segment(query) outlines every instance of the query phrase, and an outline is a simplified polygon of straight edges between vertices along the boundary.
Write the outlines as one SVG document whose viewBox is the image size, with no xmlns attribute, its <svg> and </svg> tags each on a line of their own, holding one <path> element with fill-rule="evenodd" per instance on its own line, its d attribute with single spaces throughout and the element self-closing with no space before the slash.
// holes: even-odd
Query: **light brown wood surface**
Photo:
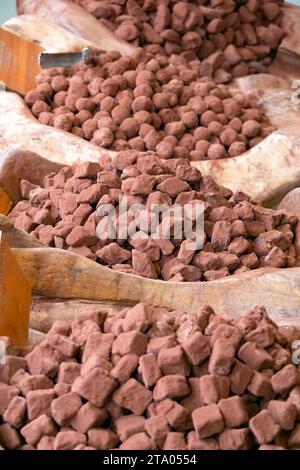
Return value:
<svg viewBox="0 0 300 470">
<path fill-rule="evenodd" d="M 213 306 L 217 312 L 224 309 L 236 316 L 241 315 L 256 304 L 265 305 L 271 317 L 281 324 L 300 324 L 299 306 L 300 302 L 300 268 L 286 269 L 261 269 L 207 283 L 170 283 L 150 280 L 116 272 L 79 256 L 63 251 L 35 245 L 31 245 L 31 237 L 9 228 L 7 220 L 2 217 L 0 227 L 6 226 L 5 235 L 12 245 L 14 254 L 20 265 L 29 278 L 35 295 L 33 300 L 31 321 L 34 328 L 47 331 L 55 318 L 72 318 L 75 313 L 86 308 L 100 307 L 111 311 L 141 301 L 187 311 L 195 311 L 201 303 L 207 303 Z M 264 77 L 258 76 L 239 82 L 239 86 L 250 91 L 264 89 L 265 104 L 273 122 L 277 121 L 280 128 L 255 149 L 243 156 L 218 162 L 201 163 L 201 171 L 211 173 L 220 184 L 248 192 L 254 198 L 261 201 L 268 202 L 278 199 L 290 189 L 297 186 L 300 180 L 299 132 L 298 110 L 292 109 L 289 100 L 290 76 L 281 81 L 269 76 L 266 82 Z M 33 119 L 30 125 L 30 137 L 22 145 L 35 151 L 55 162 L 71 163 L 75 160 L 67 144 L 61 152 L 55 147 L 51 149 L 55 136 L 45 147 L 43 133 L 41 127 L 38 145 L 34 141 L 39 133 Z M 9 132 L 5 135 L 9 144 L 13 141 L 17 143 L 21 136 L 20 128 L 29 117 L 28 112 L 21 112 L 21 102 L 11 95 L 6 101 L 6 113 L 10 108 L 14 111 L 9 115 L 12 123 L 16 122 L 15 113 L 22 116 L 22 124 L 15 124 L 18 136 L 15 140 Z M 19 0 L 22 12 L 37 13 L 45 19 L 49 16 L 50 1 Z M 86 150 L 83 160 L 96 158 L 95 147 L 88 155 Z M 76 144 L 75 159 L 84 152 Z M 56 3 L 66 6 L 68 2 L 60 1 Z M 277 85 L 280 89 L 280 97 L 278 100 Z M 0 106 L 0 132 L 2 110 Z M 84 150 L 90 145 L 84 142 Z"/>
<path fill-rule="evenodd" d="M 44 50 L 37 44 L 35 44 L 0 27 L 0 79 L 8 90 L 14 91 L 24 95 L 35 86 L 35 77 L 40 73 L 41 69 L 38 62 L 38 56 Z"/>
<path fill-rule="evenodd" d="M 31 235 L 25 232 L 15 229 L 11 222 L 6 216 L 0 215 L 0 229 L 2 234 L 2 238 L 8 242 L 10 248 L 42 248 L 46 246 L 44 245 Z"/>
<path fill-rule="evenodd" d="M 34 15 L 21 15 L 10 19 L 3 24 L 2 28 L 15 34 L 29 41 L 39 45 L 42 49 L 48 52 L 80 52 L 84 47 L 89 47 L 96 50 L 100 50 L 99 46 L 95 43 L 75 35 L 63 28 L 58 26 L 54 23 L 49 23 Z"/>
<path fill-rule="evenodd" d="M 58 172 L 64 165 L 41 157 L 34 153 L 27 150 L 23 150 L 18 147 L 18 145 L 12 146 L 4 139 L 0 139 L 0 186 L 5 192 L 7 196 L 14 204 L 21 199 L 20 182 L 23 178 L 29 180 L 34 184 L 42 185 L 44 177 L 51 172 Z"/>
<path fill-rule="evenodd" d="M 72 33 L 97 44 L 99 48 L 106 51 L 113 50 L 117 50 L 124 55 L 130 54 L 134 49 L 131 45 L 115 37 L 113 33 L 106 28 L 84 9 L 78 5 L 67 0 L 17 0 L 18 14 L 33 14 L 48 22 L 56 24 L 66 29 Z"/>
<path fill-rule="evenodd" d="M 208 303 L 217 311 L 226 310 L 234 316 L 239 316 L 255 305 L 265 305 L 272 318 L 281 323 L 300 323 L 297 313 L 300 302 L 300 268 L 284 269 L 274 269 L 264 268 L 210 282 L 184 283 L 172 283 L 147 279 L 117 272 L 85 258 L 66 251 L 39 246 L 34 242 L 31 248 L 28 246 L 32 237 L 17 230 L 8 228 L 10 223 L 3 215 L 0 219 L 0 229 L 3 229 L 4 237 L 10 241 L 14 255 L 22 270 L 29 279 L 35 296 L 60 299 L 55 306 L 32 308 L 32 326 L 38 330 L 46 331 L 55 319 L 64 318 L 72 318 L 76 311 L 82 311 L 82 301 L 93 301 L 93 306 L 99 302 L 102 309 L 112 312 L 118 304 L 119 308 L 138 302 L 145 302 L 193 313 L 202 303 Z M 70 304 L 61 305 L 69 299 L 78 299 L 77 307 L 69 308 Z"/>
<path fill-rule="evenodd" d="M 98 161 L 99 157 L 104 154 L 109 154 L 114 155 L 114 153 L 94 145 L 70 133 L 48 126 L 40 124 L 38 120 L 34 118 L 31 112 L 21 97 L 14 93 L 2 93 L 0 101 L 0 136 L 6 140 L 8 145 L 30 151 L 34 152 L 50 161 L 67 165 L 82 161 Z"/>
<path fill-rule="evenodd" d="M 14 248 L 13 252 L 21 267 L 30 280 L 34 294 L 49 297 L 58 297 L 62 299 L 75 298 L 90 300 L 122 303 L 123 305 L 141 302 L 158 305 L 187 312 L 192 312 L 198 309 L 201 304 L 205 303 L 210 305 L 217 311 L 226 310 L 234 316 L 240 316 L 255 305 L 265 305 L 271 318 L 279 322 L 300 324 L 299 308 L 300 302 L 300 269 L 296 268 L 279 270 L 275 269 L 261 269 L 229 277 L 218 281 L 190 283 L 169 283 L 162 281 L 155 281 L 117 272 L 82 257 L 67 252 L 49 248 L 22 249 Z M 35 323 L 36 329 L 39 324 Z"/>
<path fill-rule="evenodd" d="M 36 331 L 47 333 L 55 321 L 63 319 L 67 321 L 71 321 L 79 314 L 87 314 L 96 310 L 105 312 L 109 315 L 113 315 L 117 312 L 130 305 L 134 305 L 134 302 L 126 301 L 125 302 L 119 301 L 92 300 L 80 299 L 67 299 L 33 296 L 31 304 L 31 319 L 30 323 L 32 328 Z"/>
<path fill-rule="evenodd" d="M 0 214 L 7 215 L 9 212 L 12 206 L 12 202 L 7 195 L 0 185 Z"/>
<path fill-rule="evenodd" d="M 17 346 L 26 346 L 28 338 L 28 333 L 30 309 L 31 295 L 30 283 L 22 271 L 11 250 L 5 237 L 0 231 L 0 336 L 9 336 Z"/>
</svg>

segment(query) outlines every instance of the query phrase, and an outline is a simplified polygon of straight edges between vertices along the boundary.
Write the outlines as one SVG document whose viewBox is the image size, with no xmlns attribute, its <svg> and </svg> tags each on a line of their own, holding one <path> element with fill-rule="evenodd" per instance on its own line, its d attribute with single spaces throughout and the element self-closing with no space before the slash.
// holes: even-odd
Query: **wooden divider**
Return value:
<svg viewBox="0 0 300 470">
<path fill-rule="evenodd" d="M 4 216 L 0 216 L 0 228 L 3 232 L 20 267 L 30 281 L 34 298 L 31 307 L 31 328 L 40 331 L 47 332 L 56 319 L 72 320 L 77 313 L 88 310 L 99 309 L 112 313 L 124 307 L 140 302 L 158 305 L 187 312 L 196 312 L 200 305 L 206 303 L 212 306 L 217 313 L 226 310 L 236 317 L 241 315 L 256 305 L 264 305 L 273 320 L 281 324 L 300 324 L 299 308 L 300 302 L 300 267 L 286 269 L 262 268 L 210 282 L 176 283 L 148 279 L 114 271 L 93 261 L 70 252 L 44 246 L 31 235 L 14 228 L 11 222 Z"/>
<path fill-rule="evenodd" d="M 16 35 L 9 31 L 0 28 L 0 42 L 2 46 L 0 49 L 0 80 L 3 81 L 7 89 L 24 95 L 29 91 L 35 87 L 36 81 L 36 76 L 40 73 L 41 69 L 38 62 L 38 56 L 43 50 L 40 46 Z"/>
<path fill-rule="evenodd" d="M 6 215 L 9 213 L 12 206 L 12 202 L 7 195 L 0 185 L 0 214 L 5 215 Z"/>
<path fill-rule="evenodd" d="M 20 347 L 26 346 L 28 341 L 29 322 L 31 297 L 31 287 L 29 281 L 22 271 L 9 246 L 2 232 L 0 232 L 0 336 L 9 336 L 16 345 Z"/>
</svg>

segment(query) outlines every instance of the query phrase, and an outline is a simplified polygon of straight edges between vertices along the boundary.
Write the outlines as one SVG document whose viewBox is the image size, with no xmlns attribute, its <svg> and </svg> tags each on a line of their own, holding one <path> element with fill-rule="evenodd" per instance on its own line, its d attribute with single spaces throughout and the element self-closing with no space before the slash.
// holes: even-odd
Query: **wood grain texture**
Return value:
<svg viewBox="0 0 300 470">
<path fill-rule="evenodd" d="M 87 46 L 99 51 L 99 46 L 95 43 L 75 35 L 63 28 L 54 24 L 47 22 L 40 18 L 34 15 L 20 15 L 20 16 L 12 18 L 5 22 L 2 26 L 2 28 L 38 45 L 48 52 L 78 52 Z"/>
<path fill-rule="evenodd" d="M 277 323 L 300 325 L 300 268 L 286 269 L 261 269 L 206 283 L 168 283 L 161 281 L 155 281 L 116 272 L 79 256 L 61 250 L 39 247 L 31 247 L 29 240 L 19 233 L 14 233 L 8 229 L 6 233 L 12 244 L 15 239 L 13 252 L 30 279 L 35 295 L 45 297 L 41 299 L 34 298 L 32 305 L 32 327 L 46 331 L 56 318 L 72 318 L 75 313 L 83 309 L 97 306 L 112 311 L 139 301 L 183 310 L 187 312 L 196 310 L 200 304 L 208 303 L 218 312 L 224 309 L 237 317 L 258 304 L 266 306 L 269 314 Z M 258 146 L 246 154 L 236 158 L 212 162 L 202 162 L 198 164 L 203 173 L 210 173 L 218 182 L 235 190 L 242 190 L 249 193 L 254 199 L 266 203 L 271 203 L 299 184 L 300 178 L 300 161 L 299 112 L 290 105 L 290 83 L 293 76 L 292 73 L 281 80 L 276 76 L 262 76 L 248 77 L 239 80 L 233 85 L 250 92 L 256 91 L 267 111 L 270 120 L 280 128 Z M 34 141 L 38 135 L 31 131 L 31 137 L 24 142 L 24 146 L 56 162 L 71 164 L 82 153 L 84 160 L 94 159 L 96 154 L 90 150 L 89 144 L 85 142 L 81 152 L 77 150 L 74 157 L 67 144 L 61 152 L 56 146 L 51 150 L 52 139 L 47 142 L 45 151 L 42 131 L 37 147 Z M 36 13 L 43 18 L 49 18 L 54 11 L 50 1 L 18 0 L 22 12 Z M 18 121 L 19 117 L 14 117 L 23 113 L 18 101 L 16 108 L 8 98 L 5 112 L 14 107 L 14 112 L 10 116 L 11 122 Z M 281 48 L 281 53 L 296 58 L 298 45 L 296 43 Z M 60 8 L 71 8 L 68 1 L 58 0 Z M 65 14 L 64 23 L 71 21 L 69 13 L 62 9 Z M 76 18 L 75 25 L 78 35 L 81 27 Z M 14 142 L 21 138 L 20 127 L 17 123 L 18 138 Z M 8 132 L 8 141 L 15 138 Z M 274 74 L 282 75 L 278 67 Z M 1 109 L 0 105 L 0 132 L 1 130 Z"/>
<path fill-rule="evenodd" d="M 30 284 L 12 253 L 8 244 L 0 231 L 0 336 L 9 336 L 18 347 L 26 346 L 28 338 L 28 332 L 30 311 L 31 293 Z"/>
<path fill-rule="evenodd" d="M 117 272 L 85 258 L 62 250 L 44 247 L 31 236 L 15 229 L 10 229 L 11 225 L 7 218 L 3 216 L 0 219 L 0 228 L 13 247 L 13 252 L 20 266 L 30 281 L 35 296 L 49 298 L 43 301 L 32 300 L 31 326 L 36 330 L 47 331 L 55 319 L 72 319 L 76 313 L 96 307 L 111 313 L 138 302 L 145 302 L 174 309 L 178 308 L 186 312 L 195 311 L 202 303 L 208 303 L 217 311 L 226 310 L 237 317 L 255 305 L 265 305 L 272 318 L 281 323 L 300 323 L 299 307 L 300 303 L 300 268 L 286 269 L 276 269 L 264 268 L 210 282 L 184 283 L 172 283 L 161 281 L 156 281 Z"/>
<path fill-rule="evenodd" d="M 263 268 L 211 282 L 175 283 L 156 281 L 114 271 L 85 258 L 66 251 L 44 247 L 31 236 L 12 227 L 10 221 L 3 215 L 0 219 L 0 227 L 3 231 L 5 238 L 9 240 L 15 257 L 23 271 L 30 281 L 34 295 L 54 299 L 60 299 L 58 303 L 50 308 L 41 306 L 33 309 L 31 326 L 38 330 L 47 331 L 55 319 L 64 318 L 72 319 L 74 314 L 86 307 L 85 303 L 99 304 L 109 312 L 137 302 L 144 302 L 189 312 L 195 311 L 202 303 L 209 303 L 217 312 L 225 309 L 233 315 L 239 316 L 255 305 L 265 305 L 271 317 L 281 323 L 299 323 L 298 313 L 300 302 L 300 268 L 286 269 L 277 269 Z M 78 299 L 78 304 L 70 307 L 69 299 Z M 67 302 L 64 306 L 60 302 Z"/>
<path fill-rule="evenodd" d="M 255 305 L 265 305 L 271 317 L 276 321 L 297 322 L 300 302 L 300 269 L 296 268 L 279 270 L 275 269 L 261 269 L 233 276 L 216 281 L 191 283 L 170 283 L 152 280 L 116 272 L 87 259 L 64 251 L 48 248 L 22 249 L 14 248 L 13 252 L 22 269 L 30 280 L 34 295 L 65 299 L 72 298 L 128 303 L 144 302 L 189 312 L 197 310 L 201 304 L 206 303 L 210 305 L 217 311 L 226 310 L 235 316 L 239 316 Z"/>
<path fill-rule="evenodd" d="M 0 187 L 0 214 L 7 215 L 11 209 L 12 205 L 12 202 L 1 186 Z"/>
<path fill-rule="evenodd" d="M 2 238 L 5 239 L 11 248 L 41 248 L 46 246 L 41 242 L 31 235 L 27 233 L 20 230 L 16 229 L 8 218 L 0 214 L 0 229 L 2 234 Z"/>
<path fill-rule="evenodd" d="M 14 204 L 21 199 L 20 183 L 23 178 L 29 180 L 34 184 L 42 185 L 44 177 L 52 172 L 58 172 L 64 165 L 41 157 L 35 153 L 25 150 L 20 149 L 17 145 L 13 146 L 7 143 L 4 139 L 0 139 L 0 186 L 5 192 L 7 196 Z"/>
<path fill-rule="evenodd" d="M 18 14 L 33 14 L 47 22 L 54 23 L 66 29 L 72 33 L 97 44 L 99 48 L 106 51 L 117 50 L 124 55 L 130 54 L 135 48 L 124 41 L 119 39 L 110 31 L 102 25 L 99 21 L 80 6 L 67 0 L 17 0 Z"/>
<path fill-rule="evenodd" d="M 36 296 L 32 298 L 31 307 L 31 318 L 30 323 L 32 328 L 41 332 L 47 333 L 55 321 L 63 319 L 67 321 L 71 321 L 79 314 L 88 314 L 88 313 L 96 310 L 105 312 L 109 315 L 113 315 L 128 306 L 134 305 L 134 302 L 108 301 L 101 300 L 71 299 L 66 299 L 43 297 Z"/>
<path fill-rule="evenodd" d="M 43 51 L 42 47 L 12 33 L 0 27 L 0 79 L 5 85 L 6 89 L 17 92 L 24 95 L 33 88 L 35 87 L 35 77 L 40 73 L 41 69 L 38 62 L 38 56 Z"/>
</svg>

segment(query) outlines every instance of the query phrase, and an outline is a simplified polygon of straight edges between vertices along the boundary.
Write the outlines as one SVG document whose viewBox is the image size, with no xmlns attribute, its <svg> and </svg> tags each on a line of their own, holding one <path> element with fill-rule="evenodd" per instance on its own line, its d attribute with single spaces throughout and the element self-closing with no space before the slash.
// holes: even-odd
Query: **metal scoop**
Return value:
<svg viewBox="0 0 300 470">
<path fill-rule="evenodd" d="M 69 67 L 73 65 L 77 64 L 81 62 L 85 63 L 89 63 L 92 59 L 96 57 L 96 52 L 88 47 L 79 52 L 71 53 L 52 53 L 44 52 L 40 53 L 38 60 L 41 68 L 44 69 L 55 67 Z"/>
</svg>

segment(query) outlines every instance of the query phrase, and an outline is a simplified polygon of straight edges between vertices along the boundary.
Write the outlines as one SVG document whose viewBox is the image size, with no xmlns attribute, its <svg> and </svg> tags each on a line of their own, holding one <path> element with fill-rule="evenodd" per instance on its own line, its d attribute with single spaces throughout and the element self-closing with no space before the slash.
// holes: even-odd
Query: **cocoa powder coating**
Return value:
<svg viewBox="0 0 300 470">
<path fill-rule="evenodd" d="M 161 159 L 182 158 L 193 161 L 209 159 L 220 159 L 240 155 L 259 143 L 274 130 L 264 113 L 257 103 L 256 97 L 250 93 L 244 94 L 240 92 L 232 96 L 227 86 L 219 80 L 201 73 L 199 60 L 193 61 L 183 56 L 173 55 L 169 57 L 161 53 L 150 53 L 143 49 L 138 49 L 129 56 L 123 57 L 117 52 L 109 52 L 101 54 L 89 65 L 84 64 L 66 69 L 45 69 L 37 78 L 37 87 L 26 95 L 25 100 L 34 115 L 41 123 L 72 133 L 101 147 L 117 151 L 133 149 L 139 151 L 154 150 Z M 47 93 L 43 90 L 46 85 Z"/>
<path fill-rule="evenodd" d="M 262 207 L 254 203 L 243 193 L 234 194 L 229 190 L 216 184 L 210 176 L 204 176 L 185 159 L 162 160 L 153 152 L 141 153 L 134 151 L 122 151 L 113 158 L 103 156 L 98 163 L 87 162 L 62 169 L 59 173 L 46 176 L 43 187 L 32 186 L 26 181 L 21 181 L 21 191 L 24 199 L 15 206 L 9 215 L 16 228 L 29 232 L 44 244 L 79 254 L 115 270 L 148 278 L 169 281 L 210 281 L 261 267 L 288 268 L 298 264 L 294 241 L 297 218 L 285 210 L 274 210 Z M 195 239 L 197 212 L 200 206 L 204 221 L 196 231 L 203 235 L 200 245 Z M 192 222 L 193 236 L 183 230 L 187 219 Z M 165 210 L 158 217 L 155 211 L 158 204 Z M 111 219 L 106 207 L 114 211 L 115 218 Z M 110 223 L 114 223 L 115 231 L 110 231 Z M 126 208 L 121 210 L 126 199 Z"/>
<path fill-rule="evenodd" d="M 97 310 L 78 315 L 73 322 L 56 321 L 42 342 L 23 357 L 18 357 L 16 348 L 6 364 L 0 365 L 0 445 L 9 450 L 106 450 L 110 449 L 139 450 L 282 450 L 299 448 L 300 377 L 298 368 L 291 360 L 291 344 L 299 334 L 294 327 L 278 327 L 268 317 L 265 308 L 257 307 L 238 319 L 230 319 L 229 314 L 217 316 L 209 306 L 202 306 L 191 314 L 138 304 L 109 317 Z M 1 338 L 11 350 L 11 344 L 7 338 Z"/>
</svg>

